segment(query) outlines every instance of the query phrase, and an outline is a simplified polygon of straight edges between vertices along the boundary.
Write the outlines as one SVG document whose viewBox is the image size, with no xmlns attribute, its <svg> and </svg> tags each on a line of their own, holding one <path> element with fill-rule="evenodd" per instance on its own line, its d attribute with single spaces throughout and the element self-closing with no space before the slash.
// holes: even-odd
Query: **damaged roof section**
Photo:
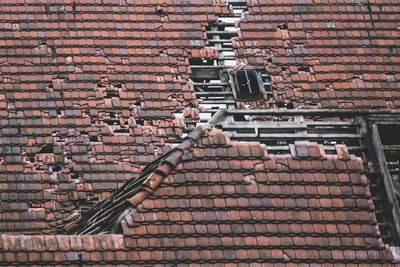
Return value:
<svg viewBox="0 0 400 267">
<path fill-rule="evenodd" d="M 83 1 L 61 0 L 57 1 L 9 1 L 0 4 L 0 176 L 6 178 L 0 182 L 0 205 L 2 220 L 0 224 L 0 233 L 15 234 L 32 234 L 47 233 L 76 207 L 86 210 L 97 200 L 105 198 L 142 170 L 144 166 L 169 150 L 168 143 L 181 137 L 185 126 L 183 120 L 176 118 L 175 113 L 197 106 L 193 89 L 187 82 L 190 72 L 188 56 L 204 52 L 207 40 L 205 33 L 207 24 L 215 21 L 218 15 L 229 11 L 223 1 L 178 1 L 170 2 L 149 0 L 135 1 Z M 194 117 L 196 112 L 187 115 Z"/>
<path fill-rule="evenodd" d="M 162 179 L 149 178 L 133 197 L 124 195 L 125 203 L 130 203 L 130 211 L 121 222 L 123 235 L 95 235 L 1 236 L 0 241 L 3 248 L 5 262 L 52 264 L 103 264 L 107 263 L 130 264 L 181 264 L 274 263 L 297 264 L 303 263 L 326 264 L 382 264 L 394 262 L 392 251 L 382 244 L 361 159 L 348 153 L 346 146 L 337 145 L 337 154 L 326 154 L 322 146 L 311 142 L 298 142 L 291 146 L 291 154 L 270 155 L 264 146 L 256 142 L 239 143 L 230 141 L 229 137 L 220 130 L 206 131 L 195 148 L 189 148 L 189 142 L 180 148 L 190 149 L 177 164 L 178 157 L 166 157 L 155 174 L 159 175 L 161 170 L 176 164 L 176 169 Z M 103 221 L 104 226 L 110 224 Z"/>
<path fill-rule="evenodd" d="M 101 200 L 93 205 L 88 211 L 83 213 L 75 212 L 61 222 L 63 223 L 57 226 L 56 232 L 72 234 L 93 234 L 108 233 L 118 231 L 120 222 L 128 212 L 129 204 L 135 207 L 140 203 L 158 187 L 164 177 L 168 176 L 173 169 L 179 164 L 183 155 L 188 152 L 200 137 L 205 130 L 199 126 L 189 134 L 185 140 L 177 147 L 159 157 L 144 168 L 139 176 L 131 179 L 120 188 L 114 192 L 110 197 Z"/>
<path fill-rule="evenodd" d="M 271 86 L 274 92 L 276 104 L 296 107 L 319 108 L 399 108 L 400 54 L 399 47 L 396 43 L 400 36 L 400 10 L 398 1 L 360 1 L 348 0 L 339 2 L 333 1 L 278 1 L 260 0 L 258 1 L 248 1 L 248 12 L 241 17 L 239 36 L 234 42 L 239 60 L 254 67 L 265 68 L 271 79 Z"/>
<path fill-rule="evenodd" d="M 140 263 L 226 263 L 230 262 L 287 263 L 329 263 L 333 264 L 360 263 L 384 263 L 393 260 L 392 254 L 381 241 L 367 180 L 361 159 L 350 155 L 344 145 L 337 145 L 337 154 L 326 154 L 322 146 L 311 142 L 298 142 L 291 146 L 291 154 L 274 155 L 268 154 L 265 146 L 255 142 L 239 143 L 231 142 L 228 136 L 219 130 L 212 130 L 184 159 L 174 172 L 163 180 L 154 193 L 138 205 L 122 222 L 123 232 L 126 236 L 127 248 L 149 251 L 148 257 L 141 258 Z"/>
</svg>

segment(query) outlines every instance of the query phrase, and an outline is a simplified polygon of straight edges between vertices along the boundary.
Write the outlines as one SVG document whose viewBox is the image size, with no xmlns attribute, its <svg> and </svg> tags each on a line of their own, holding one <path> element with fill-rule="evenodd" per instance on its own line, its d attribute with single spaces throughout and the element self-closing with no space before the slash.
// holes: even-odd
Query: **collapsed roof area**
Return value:
<svg viewBox="0 0 400 267">
<path fill-rule="evenodd" d="M 393 260 L 392 254 L 381 241 L 367 180 L 361 159 L 348 154 L 345 146 L 337 146 L 337 154 L 327 155 L 322 146 L 311 142 L 293 144 L 292 154 L 272 155 L 259 143 L 242 143 L 231 142 L 228 136 L 219 130 L 211 130 L 198 139 L 196 148 L 185 145 L 182 161 L 170 175 L 166 176 L 159 170 L 165 171 L 165 163 L 147 179 L 133 197 L 124 199 L 130 203 L 130 211 L 122 221 L 122 231 L 120 235 L 34 235 L 2 236 L 3 248 L 8 252 L 3 254 L 5 262 L 25 263 L 37 260 L 43 264 L 54 263 L 75 264 L 84 263 L 96 264 L 104 263 L 169 264 L 242 263 L 330 263 L 334 264 L 361 263 L 387 263 Z M 144 199 L 141 193 L 148 192 L 151 187 L 153 194 Z"/>
<path fill-rule="evenodd" d="M 43 1 L 15 0 L 0 4 L 0 246 L 0 265 L 119 265 L 146 264 L 152 265 L 254 263 L 341 265 L 398 263 L 400 239 L 400 146 L 394 134 L 400 121 L 400 47 L 396 42 L 400 37 L 400 1 L 347 0 L 343 1 L 188 0 L 65 0 Z"/>
</svg>

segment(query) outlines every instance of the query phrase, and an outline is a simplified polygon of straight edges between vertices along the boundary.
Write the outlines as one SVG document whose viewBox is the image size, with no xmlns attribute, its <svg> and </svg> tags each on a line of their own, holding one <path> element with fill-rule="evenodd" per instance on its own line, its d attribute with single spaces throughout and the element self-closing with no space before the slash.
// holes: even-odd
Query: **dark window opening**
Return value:
<svg viewBox="0 0 400 267">
<path fill-rule="evenodd" d="M 90 136 L 89 139 L 91 142 L 98 142 L 98 136 Z"/>
<path fill-rule="evenodd" d="M 235 96 L 237 99 L 250 100 L 260 99 L 263 98 L 263 93 L 264 89 L 263 87 L 261 78 L 257 72 L 253 70 L 239 70 L 232 74 L 232 80 Z"/>
</svg>

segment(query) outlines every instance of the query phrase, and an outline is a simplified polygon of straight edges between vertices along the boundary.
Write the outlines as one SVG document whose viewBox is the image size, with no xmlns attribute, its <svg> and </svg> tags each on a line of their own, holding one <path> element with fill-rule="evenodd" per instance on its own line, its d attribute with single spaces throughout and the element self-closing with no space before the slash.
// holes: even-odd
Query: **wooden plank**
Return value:
<svg viewBox="0 0 400 267">
<path fill-rule="evenodd" d="M 210 65 L 190 65 L 190 68 L 193 70 L 197 69 L 206 70 L 215 71 L 215 69 L 220 69 L 227 68 L 227 66 L 223 66 L 219 65 L 218 66 Z"/>
<path fill-rule="evenodd" d="M 208 40 L 210 44 L 211 43 L 230 43 L 233 41 L 230 39 L 220 39 L 218 40 Z"/>
<path fill-rule="evenodd" d="M 290 152 L 289 147 L 288 145 L 284 145 L 268 146 L 267 144 L 267 151 L 285 151 Z M 364 147 L 354 146 L 348 146 L 347 149 L 352 152 L 359 152 L 364 151 L 368 148 Z M 335 152 L 336 150 L 335 146 L 323 146 L 326 151 L 331 151 Z"/>
<path fill-rule="evenodd" d="M 233 100 L 229 100 L 211 99 L 213 100 L 209 99 L 211 100 L 202 100 L 200 104 L 234 104 L 237 103 Z"/>
<path fill-rule="evenodd" d="M 302 121 L 294 122 L 295 121 L 289 122 L 281 122 L 275 121 L 269 122 L 265 121 L 265 122 L 248 121 L 240 122 L 236 121 L 234 122 L 226 123 L 222 122 L 221 125 L 224 129 L 248 128 L 254 128 L 265 129 L 272 128 L 295 129 L 302 129 L 306 128 L 310 126 L 330 126 L 334 127 L 341 126 L 357 126 L 356 124 L 349 122 L 339 122 L 335 121 L 333 122 L 329 121 L 319 122 L 300 122 Z M 325 128 L 320 128 L 323 129 Z"/>
<path fill-rule="evenodd" d="M 232 36 L 237 36 L 238 32 L 237 34 L 237 31 L 206 31 L 206 34 L 216 35 L 220 35 L 227 36 L 225 35 Z"/>
<path fill-rule="evenodd" d="M 196 96 L 233 96 L 233 93 L 231 92 L 222 92 L 220 91 L 216 92 L 212 91 L 209 91 L 205 92 L 195 92 Z"/>
<path fill-rule="evenodd" d="M 393 216 L 397 232 L 397 239 L 400 239 L 400 211 L 399 204 L 397 200 L 396 193 L 400 195 L 399 191 L 395 192 L 395 186 L 388 170 L 384 153 L 382 148 L 382 144 L 380 138 L 379 132 L 376 124 L 372 124 L 371 128 L 372 132 L 372 139 L 373 145 L 375 152 L 379 165 L 381 174 L 383 178 L 384 185 L 388 199 L 389 205 L 388 209 L 390 210 Z"/>
<path fill-rule="evenodd" d="M 213 127 L 219 123 L 219 121 L 223 120 L 226 114 L 226 109 L 221 109 L 223 110 L 219 110 L 216 114 L 215 113 L 207 123 L 208 124 Z"/>
<path fill-rule="evenodd" d="M 263 129 L 274 129 L 272 128 L 279 129 L 305 129 L 307 128 L 306 124 L 305 124 L 301 122 L 251 122 L 253 121 L 238 122 L 234 121 L 236 122 L 232 122 L 226 123 L 224 122 L 219 125 L 224 129 L 228 130 L 229 129 L 250 129 L 254 128 Z"/>
<path fill-rule="evenodd" d="M 219 74 L 220 73 L 212 69 L 194 69 L 193 68 L 192 73 L 190 76 L 191 79 L 203 79 L 214 80 L 218 80 L 220 79 Z"/>
<path fill-rule="evenodd" d="M 223 86 L 230 86 L 230 83 L 222 83 L 224 82 L 216 83 L 199 83 L 193 82 L 193 85 L 196 86 L 218 86 L 222 87 Z"/>
<path fill-rule="evenodd" d="M 294 134 L 288 133 L 284 133 L 268 134 L 260 133 L 257 137 L 253 134 L 249 134 L 241 133 L 230 132 L 230 136 L 233 138 L 250 138 L 248 139 L 255 138 L 260 141 L 269 140 L 295 140 L 300 139 L 304 140 L 308 139 L 317 140 L 336 140 L 357 139 L 361 139 L 363 136 L 360 134 L 312 134 L 292 133 Z"/>
<path fill-rule="evenodd" d="M 396 110 L 363 110 L 353 109 L 343 110 L 337 109 L 339 110 L 327 109 L 250 109 L 252 110 L 244 109 L 232 109 L 227 111 L 227 116 L 230 115 L 240 114 L 245 115 L 293 115 L 297 114 L 310 115 L 325 115 L 323 116 L 331 115 L 336 117 L 340 116 L 349 115 L 358 115 L 379 114 L 386 115 L 384 114 L 396 115 L 400 115 L 400 111 Z"/>
<path fill-rule="evenodd" d="M 357 126 L 360 124 L 358 123 L 349 122 L 341 121 L 306 121 L 305 123 L 309 126 Z"/>
</svg>

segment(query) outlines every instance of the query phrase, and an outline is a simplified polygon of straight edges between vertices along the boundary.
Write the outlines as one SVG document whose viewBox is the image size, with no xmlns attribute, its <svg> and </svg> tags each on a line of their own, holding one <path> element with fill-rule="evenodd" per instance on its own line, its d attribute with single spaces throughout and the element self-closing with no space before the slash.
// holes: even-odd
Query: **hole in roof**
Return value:
<svg viewBox="0 0 400 267">
<path fill-rule="evenodd" d="M 49 145 L 46 145 L 42 148 L 41 149 L 38 153 L 54 153 L 54 150 L 52 145 L 48 144 Z"/>
<path fill-rule="evenodd" d="M 302 66 L 304 67 L 299 67 L 298 69 L 299 71 L 310 72 L 310 68 L 307 66 Z"/>
<path fill-rule="evenodd" d="M 115 130 L 114 133 L 129 133 L 129 125 L 127 121 L 123 124 L 125 125 L 119 129 Z"/>
<path fill-rule="evenodd" d="M 284 23 L 279 25 L 276 27 L 279 29 L 288 29 L 288 27 L 287 23 Z"/>
<path fill-rule="evenodd" d="M 52 166 L 52 171 L 55 172 L 59 172 L 61 169 L 61 167 L 59 166 L 54 166 L 53 168 Z"/>
<path fill-rule="evenodd" d="M 73 179 L 75 183 L 79 183 L 80 182 L 79 175 L 76 173 L 70 173 L 71 178 Z"/>
<path fill-rule="evenodd" d="M 122 127 L 124 128 L 120 128 L 116 130 L 114 130 L 114 133 L 129 133 L 129 128 L 128 128 Z"/>
<path fill-rule="evenodd" d="M 53 47 L 51 47 L 51 52 L 54 59 L 56 56 L 56 49 Z"/>
<path fill-rule="evenodd" d="M 158 5 L 156 8 L 156 13 L 160 15 L 164 13 L 163 8 L 162 7 Z"/>
<path fill-rule="evenodd" d="M 105 120 L 103 121 L 109 125 L 119 125 L 118 121 L 110 119 L 111 120 Z"/>
<path fill-rule="evenodd" d="M 143 126 L 144 124 L 144 120 L 136 120 L 136 124 L 141 125 Z"/>
<path fill-rule="evenodd" d="M 385 145 L 400 145 L 400 140 L 398 136 L 398 134 L 400 131 L 400 125 L 379 125 L 378 127 L 382 144 Z"/>
<path fill-rule="evenodd" d="M 90 136 L 89 139 L 89 141 L 94 142 L 98 142 L 98 136 Z"/>
<path fill-rule="evenodd" d="M 106 98 L 119 97 L 119 96 L 118 92 L 110 90 L 107 90 L 106 93 L 105 99 Z"/>
</svg>

